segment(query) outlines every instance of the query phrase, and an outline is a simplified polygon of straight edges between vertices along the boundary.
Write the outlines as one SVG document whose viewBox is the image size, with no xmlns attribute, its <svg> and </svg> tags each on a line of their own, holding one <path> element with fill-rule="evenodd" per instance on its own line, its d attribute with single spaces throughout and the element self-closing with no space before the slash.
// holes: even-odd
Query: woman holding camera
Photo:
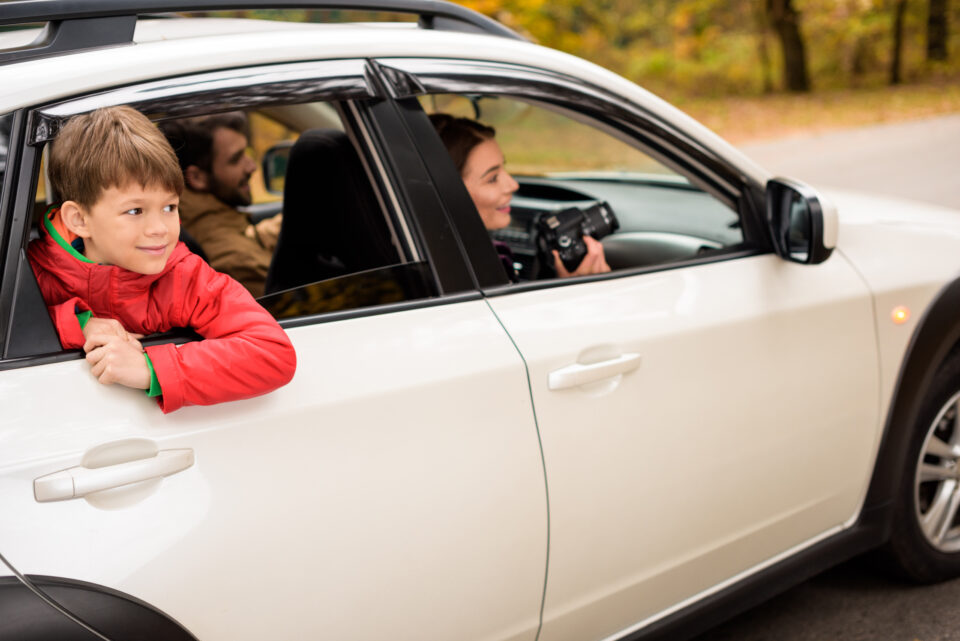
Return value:
<svg viewBox="0 0 960 641">
<path fill-rule="evenodd" d="M 432 114 L 430 118 L 455 164 L 486 228 L 490 230 L 502 229 L 510 224 L 510 202 L 519 185 L 506 170 L 503 152 L 495 139 L 495 129 L 477 121 L 445 114 Z M 602 244 L 590 236 L 583 236 L 588 252 L 572 273 L 565 268 L 557 252 L 553 249 L 554 267 L 560 277 L 577 276 L 609 272 L 610 268 L 606 262 Z"/>
</svg>

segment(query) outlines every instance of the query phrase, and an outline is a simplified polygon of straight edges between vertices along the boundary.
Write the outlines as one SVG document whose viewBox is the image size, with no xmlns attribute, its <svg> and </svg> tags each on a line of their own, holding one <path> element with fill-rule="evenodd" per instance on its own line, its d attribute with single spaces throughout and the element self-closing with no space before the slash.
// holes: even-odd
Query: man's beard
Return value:
<svg viewBox="0 0 960 641">
<path fill-rule="evenodd" d="M 210 193 L 222 202 L 232 207 L 242 207 L 250 205 L 252 201 L 250 197 L 238 188 L 233 188 L 222 184 L 211 176 L 210 187 Z"/>
</svg>

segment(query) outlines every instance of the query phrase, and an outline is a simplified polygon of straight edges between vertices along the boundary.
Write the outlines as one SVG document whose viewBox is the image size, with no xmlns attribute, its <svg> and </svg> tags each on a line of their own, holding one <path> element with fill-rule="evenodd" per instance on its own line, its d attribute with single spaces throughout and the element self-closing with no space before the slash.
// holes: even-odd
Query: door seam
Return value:
<svg viewBox="0 0 960 641">
<path fill-rule="evenodd" d="M 544 488 L 546 503 L 547 529 L 546 554 L 543 586 L 537 631 L 534 641 L 539 641 L 539 637 L 542 630 L 549 571 L 550 543 L 550 510 L 549 491 L 546 464 L 533 394 L 528 364 L 512 336 L 486 298 L 483 299 L 485 303 L 498 323 L 504 331 L 519 356 L 524 367 L 533 418 L 537 436 L 544 478 Z"/>
</svg>

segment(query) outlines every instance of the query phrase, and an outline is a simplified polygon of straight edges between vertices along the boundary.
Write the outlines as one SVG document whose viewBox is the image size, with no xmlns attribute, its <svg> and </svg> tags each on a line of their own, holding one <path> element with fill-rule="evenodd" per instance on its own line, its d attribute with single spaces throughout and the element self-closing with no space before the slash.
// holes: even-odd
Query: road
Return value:
<svg viewBox="0 0 960 641">
<path fill-rule="evenodd" d="M 860 128 L 815 136 L 744 145 L 740 148 L 762 166 L 773 172 L 802 180 L 819 187 L 835 187 L 902 197 L 947 205 L 960 209 L 960 114 L 939 118 Z"/>
<path fill-rule="evenodd" d="M 878 566 L 870 554 L 824 573 L 699 637 L 695 641 L 960 641 L 957 613 L 960 606 L 960 580 L 933 586 L 912 586 L 890 579 Z M 927 201 L 960 208 L 960 115 L 920 121 L 863 128 L 810 137 L 746 145 L 741 148 L 761 165 L 777 173 L 801 179 L 819 187 L 852 189 Z"/>
</svg>

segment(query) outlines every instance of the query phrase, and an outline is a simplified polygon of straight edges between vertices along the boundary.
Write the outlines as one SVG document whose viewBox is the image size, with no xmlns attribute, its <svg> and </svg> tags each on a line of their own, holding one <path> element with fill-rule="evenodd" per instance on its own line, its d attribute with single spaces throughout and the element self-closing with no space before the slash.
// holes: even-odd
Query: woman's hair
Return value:
<svg viewBox="0 0 960 641">
<path fill-rule="evenodd" d="M 60 200 L 73 200 L 87 207 L 93 206 L 100 198 L 104 190 L 114 187 L 122 188 L 131 180 L 145 187 L 156 185 L 178 194 L 183 191 L 183 178 L 175 153 L 161 132 L 143 114 L 129 107 L 121 106 L 98 109 L 92 112 L 72 117 L 63 127 L 51 148 L 49 162 L 50 183 Z"/>
<path fill-rule="evenodd" d="M 468 118 L 457 117 L 443 113 L 430 114 L 430 120 L 440 136 L 458 171 L 462 175 L 468 157 L 473 148 L 486 141 L 494 139 L 496 133 L 494 128 Z"/>
</svg>

